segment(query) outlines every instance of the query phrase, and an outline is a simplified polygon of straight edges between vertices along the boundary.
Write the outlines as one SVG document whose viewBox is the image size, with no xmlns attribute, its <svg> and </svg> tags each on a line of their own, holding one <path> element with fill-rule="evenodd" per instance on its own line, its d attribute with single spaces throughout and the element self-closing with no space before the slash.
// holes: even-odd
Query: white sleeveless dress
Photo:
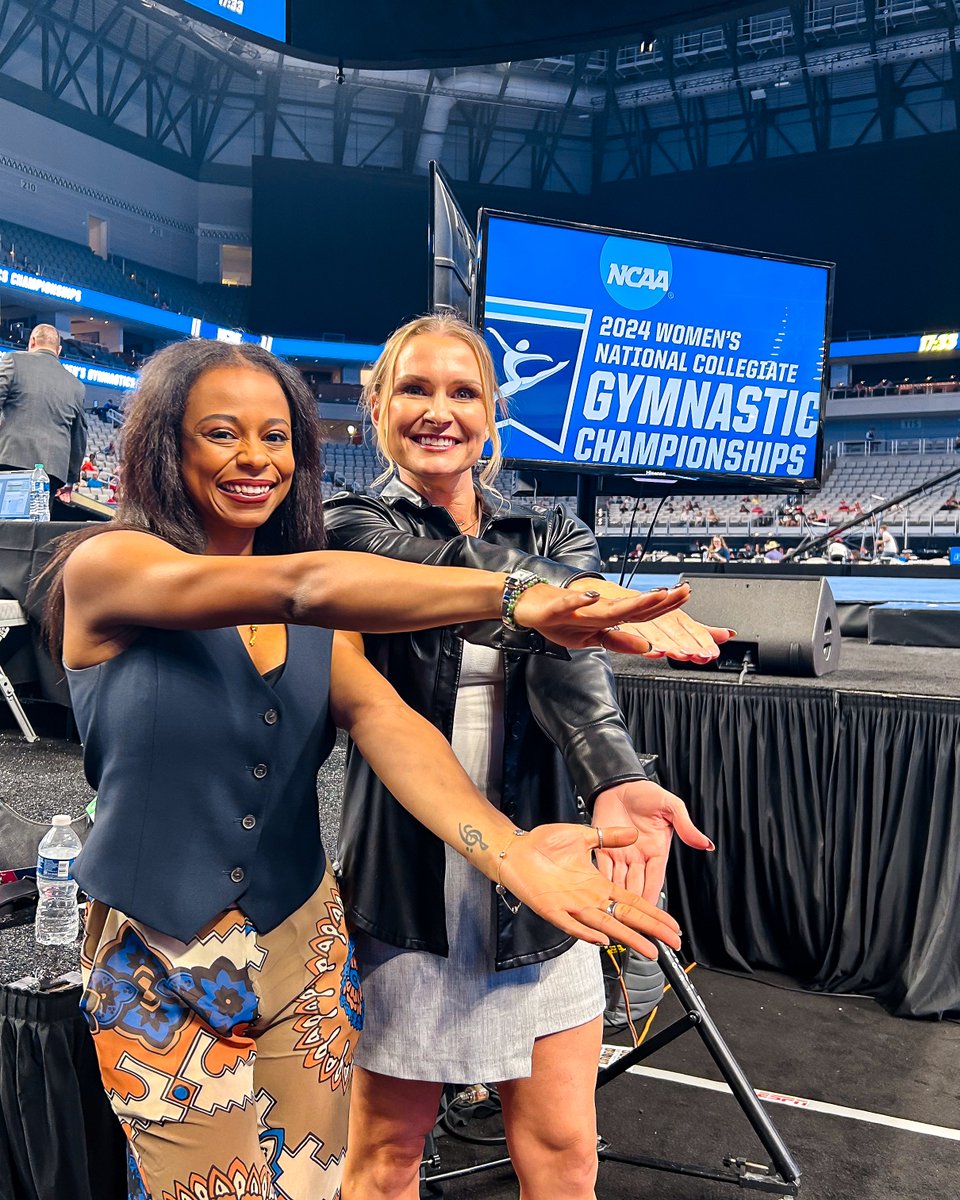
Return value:
<svg viewBox="0 0 960 1200">
<path fill-rule="evenodd" d="M 604 1011 L 605 1003 L 599 950 L 581 941 L 555 960 L 496 972 L 495 967 L 494 893 L 490 882 L 449 846 L 446 850 L 445 899 L 449 957 L 398 949 L 361 932 L 355 937 L 365 1003 L 365 1023 L 354 1061 L 361 1066 L 392 1077 L 448 1083 L 496 1082 L 529 1076 L 534 1039 L 588 1022 Z M 503 669 L 499 651 L 464 642 L 452 741 L 453 751 L 476 785 L 495 806 L 500 804 L 503 739 Z"/>
</svg>

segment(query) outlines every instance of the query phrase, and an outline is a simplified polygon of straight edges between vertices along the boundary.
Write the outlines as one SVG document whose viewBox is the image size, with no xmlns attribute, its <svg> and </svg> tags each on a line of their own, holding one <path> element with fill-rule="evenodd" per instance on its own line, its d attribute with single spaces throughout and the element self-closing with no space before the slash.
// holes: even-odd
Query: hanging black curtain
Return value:
<svg viewBox="0 0 960 1200">
<path fill-rule="evenodd" d="M 896 1014 L 928 1016 L 960 1014 L 960 704 L 952 701 L 840 694 L 839 719 L 831 778 L 832 802 L 824 849 L 828 872 L 827 906 L 830 918 L 822 967 L 813 982 L 828 991 L 848 990 L 872 993 Z"/>
<path fill-rule="evenodd" d="M 80 988 L 60 993 L 32 994 L 0 987 L 0 1200 L 125 1200 L 127 1194 L 125 1137 L 104 1093 L 90 1032 L 79 1009 Z"/>
<path fill-rule="evenodd" d="M 670 906 L 684 927 L 687 951 L 706 964 L 737 969 L 770 968 L 788 973 L 815 989 L 871 994 L 898 1016 L 960 1015 L 960 806 L 955 799 L 960 778 L 960 703 L 749 683 L 740 688 L 726 683 L 622 677 L 618 680 L 624 712 L 638 747 L 658 754 L 661 781 L 686 799 L 694 818 L 718 845 L 716 855 L 700 855 L 677 844 L 670 868 Z"/>
</svg>

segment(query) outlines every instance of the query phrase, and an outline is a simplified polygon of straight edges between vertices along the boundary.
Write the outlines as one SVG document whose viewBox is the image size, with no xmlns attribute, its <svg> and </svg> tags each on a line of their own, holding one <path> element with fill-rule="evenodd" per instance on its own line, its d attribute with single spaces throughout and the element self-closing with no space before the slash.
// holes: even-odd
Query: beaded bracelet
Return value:
<svg viewBox="0 0 960 1200">
<path fill-rule="evenodd" d="M 501 876 L 503 862 L 513 841 L 510 841 L 498 855 L 497 878 L 495 890 L 497 894 L 511 913 L 516 914 L 521 906 L 521 902 L 517 901 L 516 905 L 512 905 L 507 898 L 507 890 L 502 883 Z M 516 828 L 512 831 L 515 838 L 525 836 L 528 831 Z"/>
<path fill-rule="evenodd" d="M 511 631 L 516 631 L 522 627 L 517 624 L 514 618 L 515 609 L 518 601 L 525 591 L 534 586 L 547 581 L 533 572 L 522 569 L 517 569 L 508 574 L 505 581 L 501 605 L 501 619 L 504 626 Z"/>
</svg>

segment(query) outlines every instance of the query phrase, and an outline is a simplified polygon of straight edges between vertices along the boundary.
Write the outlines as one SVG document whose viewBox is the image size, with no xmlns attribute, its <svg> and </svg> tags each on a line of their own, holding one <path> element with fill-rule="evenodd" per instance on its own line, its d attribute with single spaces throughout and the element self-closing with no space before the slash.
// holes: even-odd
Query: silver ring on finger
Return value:
<svg viewBox="0 0 960 1200">
<path fill-rule="evenodd" d="M 604 911 L 609 915 L 616 918 L 616 909 L 619 902 L 615 900 L 611 900 L 606 906 Z"/>
<path fill-rule="evenodd" d="M 598 838 L 598 845 L 597 849 L 602 850 L 604 845 L 603 838 L 603 831 L 601 827 L 597 827 L 596 831 Z"/>
</svg>

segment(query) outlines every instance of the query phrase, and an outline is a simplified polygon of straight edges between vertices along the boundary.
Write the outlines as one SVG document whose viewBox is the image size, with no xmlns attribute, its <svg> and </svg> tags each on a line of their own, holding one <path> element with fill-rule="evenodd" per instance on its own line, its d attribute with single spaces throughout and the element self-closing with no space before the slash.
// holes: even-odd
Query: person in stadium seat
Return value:
<svg viewBox="0 0 960 1200">
<path fill-rule="evenodd" d="M 724 537 L 718 534 L 712 537 L 706 551 L 706 560 L 714 562 L 729 562 L 732 556 L 730 549 Z"/>
<path fill-rule="evenodd" d="M 38 462 L 43 465 L 50 479 L 51 497 L 66 483 L 77 481 L 86 446 L 85 391 L 83 384 L 60 364 L 61 341 L 57 330 L 50 324 L 39 324 L 31 332 L 26 351 L 14 351 L 0 357 L 0 469 L 33 469 Z"/>
<path fill-rule="evenodd" d="M 97 820 L 76 865 L 76 877 L 90 900 L 82 952 L 85 1010 L 109 1096 L 124 1126 L 149 1196 L 236 1195 L 324 1200 L 339 1196 L 353 1051 L 363 1019 L 363 1000 L 339 892 L 326 863 L 318 827 L 316 776 L 340 723 L 416 820 L 568 936 L 623 941 L 650 955 L 649 935 L 678 946 L 676 922 L 591 867 L 591 850 L 633 842 L 633 830 L 557 825 L 516 838 L 514 822 L 489 804 L 465 775 L 440 733 L 407 706 L 338 626 L 373 632 L 477 622 L 475 637 L 492 643 L 514 636 L 523 652 L 562 652 L 598 642 L 647 653 L 664 620 L 683 638 L 683 625 L 668 614 L 687 597 L 686 588 L 634 597 L 571 571 L 567 590 L 500 572 L 436 568 L 326 551 L 320 491 L 320 426 L 313 399 L 298 372 L 259 347 L 191 339 L 163 349 L 145 367 L 124 427 L 122 507 L 116 522 L 66 536 L 40 582 L 48 588 L 46 624 L 54 654 L 65 663 L 89 781 L 98 791 Z M 511 635 L 501 615 L 528 628 Z M 618 624 L 640 619 L 637 633 Z"/>
<path fill-rule="evenodd" d="M 593 1196 L 598 1161 L 594 1092 L 605 1002 L 600 963 L 595 949 L 563 936 L 479 878 L 474 880 L 436 838 L 412 824 L 360 756 L 350 749 L 339 848 L 347 910 L 357 928 L 358 964 L 366 992 L 368 1020 L 354 1084 L 343 1200 L 398 1200 L 416 1197 L 419 1165 L 444 1082 L 497 1082 L 510 1152 L 525 1200 L 587 1200 Z M 576 818 L 575 788 L 588 804 L 594 825 L 635 824 L 642 834 L 628 854 L 603 849 L 598 858 L 608 876 L 635 884 L 652 903 L 659 894 L 672 834 L 703 850 L 711 847 L 677 798 L 647 780 L 620 713 L 610 669 L 601 650 L 578 651 L 570 664 L 520 657 L 509 648 L 475 647 L 450 626 L 404 635 L 366 637 L 367 656 L 423 715 L 444 732 L 478 787 L 522 828 Z M 495 423 L 497 391 L 491 356 L 481 336 L 457 318 L 436 315 L 411 321 L 389 337 L 363 394 L 391 477 L 376 495 L 334 497 L 326 507 L 332 545 L 428 563 L 467 563 L 575 573 L 598 570 L 599 551 L 590 530 L 559 507 L 535 515 L 514 507 L 493 488 L 500 455 Z M 493 458 L 474 479 L 487 437 L 494 446 Z M 727 640 L 730 630 L 709 630 L 716 641 Z"/>
</svg>

